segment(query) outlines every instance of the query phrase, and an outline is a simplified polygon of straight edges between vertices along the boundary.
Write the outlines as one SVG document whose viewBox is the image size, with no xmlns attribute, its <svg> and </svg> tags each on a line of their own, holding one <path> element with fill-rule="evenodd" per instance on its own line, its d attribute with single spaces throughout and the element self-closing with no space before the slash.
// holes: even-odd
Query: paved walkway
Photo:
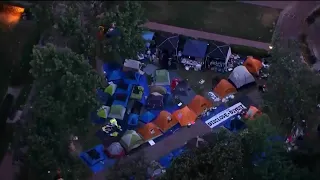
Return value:
<svg viewBox="0 0 320 180">
<path fill-rule="evenodd" d="M 145 27 L 152 30 L 156 30 L 166 32 L 178 34 L 195 38 L 199 38 L 203 39 L 212 40 L 223 42 L 228 44 L 245 45 L 243 46 L 255 47 L 261 49 L 269 50 L 269 44 L 260 42 L 243 39 L 239 38 L 221 35 L 207 32 L 189 29 L 182 28 L 168 25 L 161 24 L 153 22 L 149 22 L 144 25 L 144 27 Z"/>
<path fill-rule="evenodd" d="M 14 173 L 13 170 L 14 169 L 12 164 L 13 162 L 13 157 L 11 153 L 7 152 L 2 161 L 0 165 L 0 179 L 3 180 L 13 180 Z"/>
<path fill-rule="evenodd" d="M 273 8 L 280 9 L 284 9 L 291 3 L 295 1 L 239 1 L 243 3 L 253 4 L 255 5 L 268 7 Z"/>
</svg>

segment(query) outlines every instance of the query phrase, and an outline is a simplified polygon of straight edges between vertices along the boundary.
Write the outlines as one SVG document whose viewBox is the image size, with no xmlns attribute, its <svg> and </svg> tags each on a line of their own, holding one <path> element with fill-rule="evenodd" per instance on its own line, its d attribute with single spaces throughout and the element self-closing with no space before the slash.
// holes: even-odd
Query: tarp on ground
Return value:
<svg viewBox="0 0 320 180">
<path fill-rule="evenodd" d="M 205 110 L 212 107 L 213 106 L 212 102 L 211 102 L 207 99 L 202 96 L 198 95 L 196 95 L 193 99 L 188 105 L 189 108 L 198 116 L 202 114 Z"/>
<path fill-rule="evenodd" d="M 115 160 L 111 159 L 108 158 L 104 153 L 104 146 L 102 145 L 97 145 L 97 146 L 85 152 L 80 153 L 80 157 L 89 167 L 94 173 L 96 173 L 103 170 L 104 168 L 111 167 L 115 162 Z"/>
<path fill-rule="evenodd" d="M 144 125 L 138 129 L 137 128 L 137 133 L 140 134 L 140 135 L 144 141 L 149 141 L 154 139 L 162 135 L 162 134 L 161 130 L 153 123 L 151 122 L 149 123 Z"/>
<path fill-rule="evenodd" d="M 175 52 L 177 50 L 179 43 L 179 35 L 172 34 L 170 33 L 162 32 L 160 33 L 156 33 L 155 38 L 154 38 L 158 49 L 165 50 L 169 52 L 170 53 Z"/>
<path fill-rule="evenodd" d="M 152 41 L 154 37 L 154 34 L 156 33 L 149 31 L 144 31 L 142 34 L 142 38 L 146 41 Z"/>
<path fill-rule="evenodd" d="M 185 147 L 181 147 L 181 148 L 176 149 L 172 151 L 168 154 L 164 156 L 159 159 L 159 163 L 160 163 L 162 167 L 167 168 L 169 167 L 173 159 L 179 157 L 182 153 L 186 151 L 186 148 Z"/>
<path fill-rule="evenodd" d="M 239 118 L 235 118 L 230 120 L 225 121 L 224 126 L 227 129 L 233 132 L 237 132 L 246 128 L 246 124 L 241 120 L 237 119 Z"/>
<path fill-rule="evenodd" d="M 159 127 L 162 132 L 166 132 L 167 131 L 177 124 L 180 123 L 174 118 L 172 118 L 172 114 L 166 111 L 161 111 L 157 118 L 152 122 Z"/>
<path fill-rule="evenodd" d="M 185 44 L 183 49 L 183 53 L 181 53 L 185 56 L 189 56 L 197 58 L 204 58 L 207 50 L 208 43 L 204 41 L 188 39 Z"/>
<path fill-rule="evenodd" d="M 182 126 L 186 126 L 190 124 L 193 124 L 197 119 L 197 115 L 191 110 L 190 110 L 188 106 L 186 106 L 176 111 L 172 114 L 172 117 L 176 119 L 180 124 Z"/>
<path fill-rule="evenodd" d="M 128 152 L 129 152 L 134 149 L 138 147 L 145 142 L 143 140 L 141 137 L 136 131 L 132 130 L 127 130 L 121 138 L 120 143 L 126 150 Z"/>
<path fill-rule="evenodd" d="M 249 84 L 254 83 L 255 81 L 254 77 L 251 74 L 247 69 L 245 66 L 237 66 L 237 67 L 233 69 L 232 73 L 230 74 L 229 79 L 236 87 L 237 89 Z"/>
</svg>

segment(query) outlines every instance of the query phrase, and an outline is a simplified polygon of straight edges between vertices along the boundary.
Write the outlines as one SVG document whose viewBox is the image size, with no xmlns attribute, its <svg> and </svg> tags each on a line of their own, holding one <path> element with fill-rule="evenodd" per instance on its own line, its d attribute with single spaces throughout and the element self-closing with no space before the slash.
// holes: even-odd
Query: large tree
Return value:
<svg viewBox="0 0 320 180">
<path fill-rule="evenodd" d="M 276 134 L 277 135 L 266 117 L 262 117 L 248 123 L 248 129 L 238 134 L 234 134 L 229 132 L 223 131 L 216 134 L 216 142 L 200 148 L 191 151 L 174 160 L 172 164 L 162 178 L 163 179 L 179 179 L 224 180 L 228 180 L 232 179 L 237 180 L 250 179 L 271 180 L 296 179 L 312 179 L 312 177 L 306 174 L 307 171 L 303 168 L 298 168 L 290 159 L 285 150 L 282 142 L 273 141 Z"/>
<path fill-rule="evenodd" d="M 136 1 L 124 1 L 113 7 L 108 11 L 100 15 L 100 24 L 106 26 L 107 30 L 111 25 L 113 23 L 115 23 L 116 29 L 120 31 L 120 36 L 109 38 L 105 38 L 102 42 L 102 50 L 106 56 L 106 61 L 113 61 L 122 62 L 123 58 L 131 58 L 135 59 L 138 52 L 142 50 L 145 46 L 145 43 L 142 38 L 142 33 L 144 29 L 142 26 L 146 21 L 146 19 L 144 16 L 144 10 L 140 2 Z"/>
<path fill-rule="evenodd" d="M 304 119 L 308 121 L 308 116 L 314 112 L 319 101 L 320 83 L 318 76 L 310 68 L 307 64 L 302 61 L 298 42 L 278 39 L 275 44 L 272 52 L 271 53 L 269 75 L 267 82 L 268 91 L 264 95 L 264 103 L 270 113 L 269 113 L 272 118 L 276 119 L 286 132 L 292 128 L 292 123 L 297 123 Z"/>
<path fill-rule="evenodd" d="M 67 48 L 58 48 L 51 44 L 44 46 L 36 46 L 33 51 L 31 66 L 32 66 L 31 72 L 37 83 L 37 88 L 39 91 L 33 104 L 32 120 L 29 124 L 29 134 L 28 138 L 30 147 L 29 152 L 29 161 L 32 171 L 36 172 L 40 179 L 51 178 L 52 173 L 48 174 L 48 171 L 53 172 L 60 167 L 65 179 L 82 179 L 86 171 L 84 170 L 85 166 L 81 163 L 79 158 L 73 158 L 69 153 L 70 136 L 75 135 L 81 137 L 85 136 L 89 126 L 91 126 L 89 115 L 98 105 L 94 90 L 101 85 L 101 79 L 84 59 L 84 57 L 73 52 Z"/>
</svg>

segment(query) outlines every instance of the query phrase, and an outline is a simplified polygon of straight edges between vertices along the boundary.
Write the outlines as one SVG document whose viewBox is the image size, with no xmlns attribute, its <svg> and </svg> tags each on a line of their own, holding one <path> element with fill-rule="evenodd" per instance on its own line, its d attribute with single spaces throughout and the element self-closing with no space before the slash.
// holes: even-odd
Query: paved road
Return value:
<svg viewBox="0 0 320 180">
<path fill-rule="evenodd" d="M 291 3 L 295 1 L 239 1 L 241 2 L 251 4 L 262 6 L 273 8 L 280 9 L 284 9 Z"/>
<path fill-rule="evenodd" d="M 144 27 L 145 27 L 152 30 L 156 30 L 166 32 L 178 34 L 195 38 L 199 38 L 203 39 L 212 40 L 223 42 L 229 44 L 243 45 L 245 46 L 254 47 L 267 50 L 269 49 L 269 44 L 260 42 L 243 39 L 239 38 L 221 35 L 202 31 L 188 29 L 167 25 L 161 24 L 153 22 L 149 22 L 144 25 Z"/>
</svg>

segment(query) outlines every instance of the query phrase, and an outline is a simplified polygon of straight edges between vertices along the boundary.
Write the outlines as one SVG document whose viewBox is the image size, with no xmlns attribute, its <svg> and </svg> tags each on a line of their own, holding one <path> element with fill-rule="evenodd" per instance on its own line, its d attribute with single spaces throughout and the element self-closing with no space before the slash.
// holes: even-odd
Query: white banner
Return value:
<svg viewBox="0 0 320 180">
<path fill-rule="evenodd" d="M 210 118 L 209 120 L 205 121 L 206 124 L 211 128 L 212 128 L 227 120 L 231 117 L 236 115 L 242 111 L 244 109 L 248 109 L 240 102 L 236 104 L 221 112 Z"/>
</svg>

